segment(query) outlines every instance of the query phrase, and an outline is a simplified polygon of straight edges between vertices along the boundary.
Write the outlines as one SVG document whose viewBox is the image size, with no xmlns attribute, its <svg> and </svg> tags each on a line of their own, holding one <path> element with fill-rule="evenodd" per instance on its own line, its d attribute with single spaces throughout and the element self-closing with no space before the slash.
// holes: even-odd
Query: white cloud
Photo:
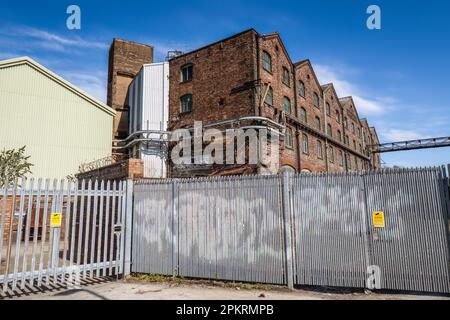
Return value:
<svg viewBox="0 0 450 320">
<path fill-rule="evenodd" d="M 345 75 L 343 71 L 326 65 L 318 64 L 315 64 L 314 69 L 320 82 L 324 84 L 332 82 L 339 97 L 352 96 L 359 113 L 364 115 L 375 114 L 383 112 L 386 110 L 387 104 L 392 103 L 393 98 L 387 97 L 372 99 L 365 96 L 359 86 L 357 86 L 345 79 Z"/>
<path fill-rule="evenodd" d="M 61 71 L 61 76 L 78 87 L 82 90 L 103 102 L 106 103 L 107 89 L 107 76 L 105 72 L 99 71 L 89 71 L 83 72 L 71 70 Z"/>
<path fill-rule="evenodd" d="M 73 47 L 79 48 L 102 49 L 107 49 L 109 44 L 97 41 L 87 40 L 78 36 L 66 37 L 43 30 L 26 26 L 17 26 L 13 27 L 2 28 L 0 32 L 3 36 L 14 37 L 16 41 L 18 36 L 27 39 L 32 39 L 37 40 L 36 44 L 47 49 L 57 51 L 64 51 L 68 48 Z M 29 45 L 33 43 L 27 42 Z"/>
<path fill-rule="evenodd" d="M 385 140 L 391 142 L 396 142 L 414 140 L 425 138 L 421 134 L 415 131 L 409 130 L 393 129 L 389 129 L 381 133 Z"/>
</svg>

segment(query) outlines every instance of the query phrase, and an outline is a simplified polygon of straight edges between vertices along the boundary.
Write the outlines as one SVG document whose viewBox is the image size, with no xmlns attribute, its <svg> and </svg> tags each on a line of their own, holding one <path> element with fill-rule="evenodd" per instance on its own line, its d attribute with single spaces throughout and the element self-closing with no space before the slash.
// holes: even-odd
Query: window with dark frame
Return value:
<svg viewBox="0 0 450 320">
<path fill-rule="evenodd" d="M 290 113 L 291 113 L 291 103 L 289 98 L 288 97 L 284 97 L 283 102 L 285 112 Z"/>
<path fill-rule="evenodd" d="M 316 117 L 315 120 L 315 125 L 317 130 L 321 131 L 321 121 L 319 117 Z"/>
<path fill-rule="evenodd" d="M 181 68 L 181 82 L 184 82 L 192 80 L 193 76 L 193 65 L 191 64 L 187 64 Z"/>
<path fill-rule="evenodd" d="M 333 136 L 332 131 L 332 127 L 329 123 L 327 126 L 327 132 L 328 136 L 332 137 Z"/>
<path fill-rule="evenodd" d="M 283 67 L 282 77 L 282 81 L 285 85 L 290 86 L 290 77 L 289 70 L 287 68 Z"/>
<path fill-rule="evenodd" d="M 326 112 L 327 116 L 331 116 L 331 108 L 329 103 L 327 101 L 326 106 Z"/>
<path fill-rule="evenodd" d="M 317 156 L 320 160 L 321 159 L 323 158 L 323 154 L 322 143 L 320 140 L 317 140 Z"/>
<path fill-rule="evenodd" d="M 264 50 L 262 54 L 263 64 L 263 68 L 267 71 L 272 72 L 272 63 L 270 54 L 265 51 Z"/>
<path fill-rule="evenodd" d="M 304 121 L 302 122 L 307 123 L 307 114 L 306 109 L 302 107 L 300 110 L 300 117 L 301 121 Z"/>
<path fill-rule="evenodd" d="M 304 98 L 306 97 L 305 89 L 305 85 L 303 81 L 299 81 L 299 95 Z"/>
<path fill-rule="evenodd" d="M 313 103 L 315 107 L 320 108 L 320 102 L 318 94 L 315 91 L 313 94 Z"/>
<path fill-rule="evenodd" d="M 302 150 L 304 154 L 309 154 L 309 145 L 308 136 L 305 134 L 303 134 L 302 137 Z"/>
<path fill-rule="evenodd" d="M 184 113 L 191 112 L 193 103 L 192 100 L 192 94 L 185 94 L 187 95 L 183 95 L 180 99 L 181 105 L 181 112 Z"/>
<path fill-rule="evenodd" d="M 290 148 L 294 147 L 293 146 L 293 141 L 292 136 L 293 138 L 292 128 L 290 128 L 288 127 L 286 131 L 286 146 Z"/>
<path fill-rule="evenodd" d="M 268 88 L 267 93 L 264 101 L 265 103 L 271 105 L 269 106 L 273 106 L 273 90 L 270 86 L 269 89 Z M 267 86 L 264 88 L 267 89 Z"/>
</svg>

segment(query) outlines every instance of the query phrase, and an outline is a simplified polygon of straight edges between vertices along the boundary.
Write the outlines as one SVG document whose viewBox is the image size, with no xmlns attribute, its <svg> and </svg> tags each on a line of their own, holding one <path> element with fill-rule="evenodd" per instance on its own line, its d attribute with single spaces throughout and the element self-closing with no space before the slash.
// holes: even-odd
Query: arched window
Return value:
<svg viewBox="0 0 450 320">
<path fill-rule="evenodd" d="M 340 130 L 337 131 L 338 139 L 341 143 L 342 141 L 342 135 Z"/>
<path fill-rule="evenodd" d="M 332 132 L 332 128 L 330 124 L 328 124 L 327 127 L 327 132 L 328 136 L 332 137 L 333 136 Z"/>
<path fill-rule="evenodd" d="M 285 85 L 290 86 L 290 74 L 288 69 L 284 67 L 283 66 L 282 81 Z"/>
<path fill-rule="evenodd" d="M 192 94 L 185 94 L 187 95 L 183 95 L 180 99 L 181 107 L 181 112 L 183 113 L 187 112 L 191 112 L 192 110 L 193 103 Z"/>
<path fill-rule="evenodd" d="M 181 82 L 184 82 L 192 80 L 193 76 L 193 65 L 191 64 L 187 64 L 181 67 Z"/>
<path fill-rule="evenodd" d="M 339 155 L 340 166 L 343 167 L 344 165 L 344 155 L 342 150 L 339 150 L 340 157 Z"/>
<path fill-rule="evenodd" d="M 321 129 L 321 121 L 319 117 L 316 117 L 315 120 L 315 125 L 316 129 L 320 131 Z"/>
<path fill-rule="evenodd" d="M 289 98 L 288 97 L 284 97 L 284 109 L 287 113 L 291 113 L 291 103 Z"/>
<path fill-rule="evenodd" d="M 306 109 L 302 107 L 300 110 L 300 117 L 301 121 L 304 121 L 302 122 L 307 123 L 307 116 Z"/>
<path fill-rule="evenodd" d="M 267 91 L 266 98 L 265 96 L 265 101 L 264 101 L 265 103 L 270 105 L 273 106 L 273 90 L 270 86 L 269 89 Z"/>
<path fill-rule="evenodd" d="M 286 133 L 285 140 L 286 147 L 292 148 L 293 146 L 293 135 L 292 128 L 287 127 L 286 129 Z"/>
<path fill-rule="evenodd" d="M 271 57 L 269 53 L 265 51 L 264 50 L 262 55 L 263 63 L 263 68 L 268 71 L 271 72 L 272 72 L 272 62 Z"/>
<path fill-rule="evenodd" d="M 322 142 L 319 140 L 317 140 L 317 157 L 320 159 L 324 158 L 323 157 L 323 153 Z"/>
<path fill-rule="evenodd" d="M 299 81 L 299 95 L 304 98 L 305 98 L 306 94 L 305 93 L 305 85 L 303 81 Z"/>
<path fill-rule="evenodd" d="M 341 118 L 340 113 L 337 109 L 336 112 L 336 120 L 339 124 L 341 122 Z"/>
<path fill-rule="evenodd" d="M 315 107 L 320 108 L 320 103 L 318 94 L 315 91 L 313 94 L 313 103 Z"/>
<path fill-rule="evenodd" d="M 352 121 L 352 133 L 355 134 L 355 125 Z"/>
<path fill-rule="evenodd" d="M 327 101 L 326 106 L 326 114 L 329 116 L 331 116 L 331 108 L 329 103 Z"/>
<path fill-rule="evenodd" d="M 309 143 L 308 136 L 305 134 L 303 134 L 302 137 L 302 150 L 304 154 L 309 154 Z"/>
</svg>

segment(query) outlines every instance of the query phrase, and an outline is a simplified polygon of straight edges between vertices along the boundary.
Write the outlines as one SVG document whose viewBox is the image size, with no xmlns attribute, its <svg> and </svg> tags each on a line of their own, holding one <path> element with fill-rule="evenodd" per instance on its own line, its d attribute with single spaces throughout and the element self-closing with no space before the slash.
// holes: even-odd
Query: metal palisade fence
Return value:
<svg viewBox="0 0 450 320">
<path fill-rule="evenodd" d="M 71 285 L 83 280 L 100 277 L 126 275 L 133 272 L 272 284 L 330 286 L 450 293 L 449 256 L 449 223 L 450 211 L 449 180 L 444 167 L 418 169 L 392 169 L 373 172 L 333 174 L 300 174 L 296 175 L 220 177 L 193 179 L 174 179 L 131 181 L 58 181 L 27 179 L 17 180 L 0 188 L 0 291 L 53 284 Z"/>
<path fill-rule="evenodd" d="M 448 180 L 443 167 L 419 169 L 391 169 L 375 172 L 335 174 L 308 174 L 273 176 L 253 176 L 171 180 L 137 181 L 134 186 L 133 234 L 131 244 L 131 271 L 201 278 L 279 284 L 354 287 L 360 288 L 405 290 L 450 293 L 449 258 L 449 214 L 450 208 Z"/>
<path fill-rule="evenodd" d="M 17 180 L 0 189 L 0 282 L 3 292 L 12 289 L 46 285 L 59 284 L 76 284 L 83 279 L 104 276 L 111 276 L 123 273 L 124 245 L 124 222 L 126 207 L 127 182 L 97 181 L 36 180 L 32 178 Z"/>
</svg>

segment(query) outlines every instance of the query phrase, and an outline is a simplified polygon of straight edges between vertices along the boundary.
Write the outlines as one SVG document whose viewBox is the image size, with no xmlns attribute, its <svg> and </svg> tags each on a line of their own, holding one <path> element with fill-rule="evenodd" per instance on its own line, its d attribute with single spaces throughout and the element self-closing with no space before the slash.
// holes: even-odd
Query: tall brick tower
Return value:
<svg viewBox="0 0 450 320">
<path fill-rule="evenodd" d="M 128 130 L 129 108 L 127 100 L 128 88 L 131 82 L 141 68 L 143 64 L 153 63 L 153 47 L 142 44 L 114 38 L 109 51 L 108 82 L 107 104 L 116 110 L 117 114 L 114 120 L 113 131 L 113 137 L 117 139 L 122 139 L 128 136 Z"/>
</svg>

